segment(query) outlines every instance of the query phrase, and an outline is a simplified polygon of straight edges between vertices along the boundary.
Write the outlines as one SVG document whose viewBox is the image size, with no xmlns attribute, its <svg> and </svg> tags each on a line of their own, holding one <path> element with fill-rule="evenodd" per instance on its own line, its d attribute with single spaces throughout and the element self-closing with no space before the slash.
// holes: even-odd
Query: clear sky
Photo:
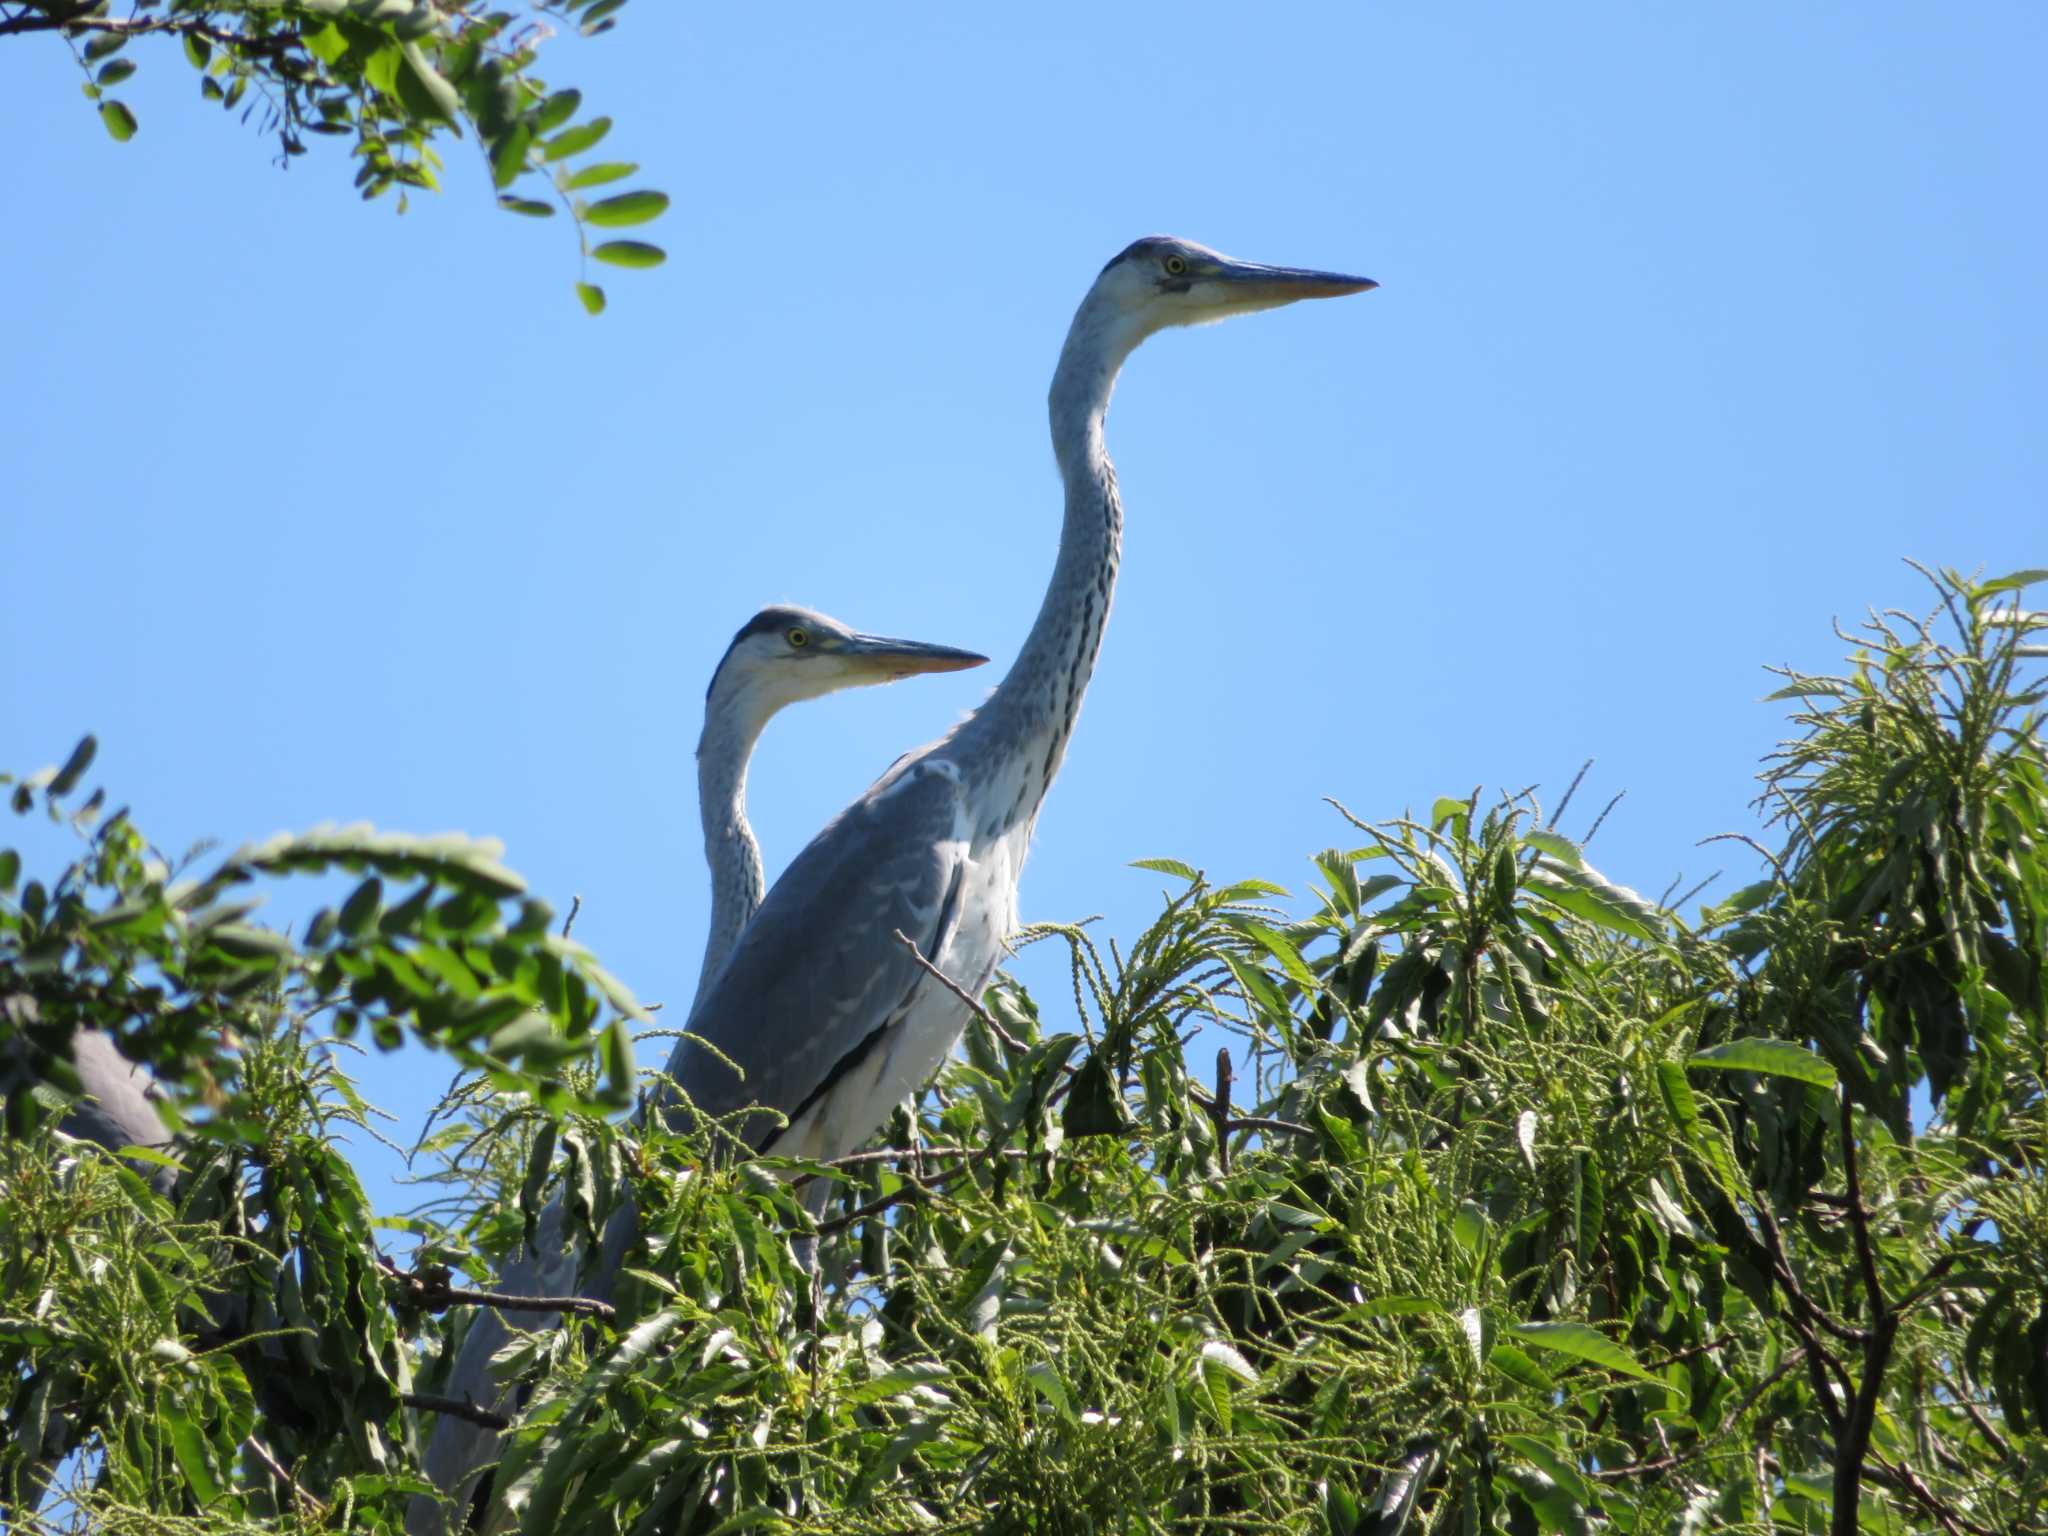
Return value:
<svg viewBox="0 0 2048 1536">
<path fill-rule="evenodd" d="M 612 36 L 564 51 L 552 74 L 617 121 L 610 147 L 674 196 L 660 272 L 605 274 L 613 308 L 594 322 L 575 305 L 571 231 L 498 213 L 473 156 L 403 217 L 357 202 L 331 142 L 280 174 L 270 146 L 202 102 L 175 46 L 131 47 L 136 139 L 110 141 L 53 39 L 0 40 L 14 170 L 0 235 L 9 299 L 0 328 L 0 762 L 32 770 L 96 730 L 101 779 L 168 851 L 338 819 L 502 836 L 511 859 L 645 999 L 688 1002 L 705 918 L 692 761 L 706 676 L 735 628 L 764 600 L 803 601 L 867 628 L 983 649 L 995 667 L 806 705 L 772 727 L 754 771 L 753 813 L 774 870 L 874 774 L 977 702 L 1025 633 L 1049 569 L 1060 503 L 1045 436 L 1044 391 L 1070 312 L 1104 260 L 1141 233 L 1176 232 L 1253 259 L 1369 273 L 1380 292 L 1155 339 L 1127 370 L 1108 431 L 1127 503 L 1125 566 L 1101 667 L 1024 880 L 1023 913 L 1136 931 L 1162 883 L 1126 861 L 1156 854 L 1306 888 L 1307 854 L 1348 837 L 1323 795 L 1379 817 L 1482 785 L 1561 787 L 1584 757 L 1598 761 L 1566 830 L 1626 789 L 1591 853 L 1609 875 L 1653 894 L 1738 858 L 1699 837 L 1753 827 L 1750 774 L 1781 726 L 1763 663 L 1831 664 L 1830 617 L 1929 599 L 1900 556 L 1993 571 L 2046 563 L 2048 13 L 2033 4 L 1535 7 L 719 7 L 640 0 Z M 448 1066 L 412 1052 L 362 1071 L 409 1139 Z"/>
</svg>

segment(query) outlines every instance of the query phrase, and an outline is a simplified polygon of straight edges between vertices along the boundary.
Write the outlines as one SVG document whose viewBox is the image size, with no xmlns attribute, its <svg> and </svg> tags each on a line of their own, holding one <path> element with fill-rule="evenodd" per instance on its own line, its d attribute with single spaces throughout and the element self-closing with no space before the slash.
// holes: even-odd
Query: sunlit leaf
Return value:
<svg viewBox="0 0 2048 1536">
<path fill-rule="evenodd" d="M 1692 1054 L 1686 1065 L 1693 1068 L 1746 1071 L 1793 1078 L 1823 1088 L 1832 1088 L 1838 1079 L 1834 1068 L 1808 1048 L 1786 1041 L 1757 1038 L 1742 1038 L 1721 1043 Z"/>
</svg>

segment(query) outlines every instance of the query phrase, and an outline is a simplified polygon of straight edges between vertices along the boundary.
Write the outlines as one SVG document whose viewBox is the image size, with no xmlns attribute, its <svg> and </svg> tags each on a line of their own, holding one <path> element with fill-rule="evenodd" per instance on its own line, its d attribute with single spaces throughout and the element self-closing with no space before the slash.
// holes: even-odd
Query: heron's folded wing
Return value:
<svg viewBox="0 0 2048 1536">
<path fill-rule="evenodd" d="M 774 885 L 690 1023 L 690 1030 L 741 1068 L 745 1080 L 689 1039 L 679 1041 L 668 1071 L 702 1112 L 719 1116 L 756 1103 L 794 1117 L 899 1019 L 928 975 L 895 936 L 900 930 L 928 957 L 936 956 L 956 918 L 967 852 L 961 789 L 946 765 L 916 763 L 885 778 L 826 827 Z M 769 1134 L 765 1125 L 748 1127 L 748 1139 L 758 1143 Z"/>
</svg>

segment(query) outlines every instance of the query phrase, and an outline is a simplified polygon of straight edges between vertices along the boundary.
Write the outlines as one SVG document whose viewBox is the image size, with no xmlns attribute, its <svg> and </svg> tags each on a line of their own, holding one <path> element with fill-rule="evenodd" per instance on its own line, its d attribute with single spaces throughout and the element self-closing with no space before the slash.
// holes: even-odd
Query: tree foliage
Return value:
<svg viewBox="0 0 2048 1536">
<path fill-rule="evenodd" d="M 395 190 L 401 212 L 409 189 L 440 189 L 445 141 L 469 136 L 480 149 L 503 209 L 541 219 L 563 211 L 575 227 L 583 267 L 575 288 L 592 315 L 605 308 L 605 292 L 589 278 L 588 262 L 643 269 L 666 259 L 660 246 L 611 233 L 647 223 L 664 212 L 670 199 L 658 190 L 615 188 L 640 170 L 636 164 L 598 158 L 612 119 L 586 114 L 578 89 L 551 90 L 534 71 L 543 47 L 562 29 L 593 37 L 614 28 L 625 0 L 533 0 L 521 9 L 487 9 L 413 0 L 138 0 L 128 16 L 115 15 L 111 0 L 11 0 L 0 4 L 0 36 L 50 33 L 64 39 L 82 76 L 81 87 L 110 135 L 124 144 L 139 130 L 137 116 L 116 91 L 139 67 L 128 46 L 138 40 L 176 39 L 203 98 L 276 139 L 281 165 L 307 152 L 311 136 L 351 140 L 355 185 L 366 201 Z"/>
<path fill-rule="evenodd" d="M 442 934 L 435 902 L 473 901 L 455 851 L 332 833 L 243 853 L 222 868 L 255 874 L 346 858 L 447 894 L 258 944 L 264 978 L 232 992 L 213 932 L 132 837 L 92 832 L 78 872 L 34 896 L 0 855 L 0 996 L 46 1054 L 72 1022 L 115 1027 L 199 1109 L 172 1195 L 41 1127 L 6 1148 L 5 1222 L 22 1233 L 0 1300 L 9 1384 L 6 1465 L 18 1488 L 60 1410 L 90 1432 L 72 1495 L 106 1529 L 396 1529 L 414 1489 L 426 1413 L 472 1308 L 448 1307 L 442 1264 L 488 1275 L 559 1191 L 588 1237 L 629 1190 L 642 1215 L 611 1314 L 521 1337 L 504 1360 L 532 1382 L 490 1489 L 493 1528 L 543 1532 L 1580 1531 L 2048 1531 L 2048 1201 L 2043 1194 L 2048 767 L 2039 728 L 2043 619 L 2014 607 L 2029 573 L 1988 583 L 1941 575 L 1934 618 L 1875 616 L 1841 676 L 1786 675 L 1796 730 L 1761 779 L 1770 878 L 1689 913 L 1611 882 L 1530 795 L 1439 800 L 1428 817 L 1364 822 L 1313 861 L 1313 911 L 1264 880 L 1219 883 L 1167 859 L 1160 918 L 1122 944 L 1070 926 L 1027 933 L 1071 953 L 1072 998 L 992 987 L 956 1058 L 869 1150 L 832 1167 L 717 1157 L 721 1127 L 645 1132 L 609 1116 L 565 1053 L 596 1026 L 542 975 L 610 992 L 586 959 L 500 907 L 487 944 Z M 333 1146 L 364 1110 L 318 1037 L 346 1014 L 480 1054 L 484 1067 L 415 1156 L 437 1199 L 380 1224 Z M 466 1035 L 449 1011 L 532 976 L 520 1014 Z M 798 1264 L 803 1178 L 834 1180 L 812 1274 Z M 419 1240 L 412 1271 L 378 1260 L 379 1227 Z M 1213 1090 L 1188 1065 L 1195 1039 L 1226 1045 Z M 79 778 L 67 768 L 17 800 L 64 804 Z M 223 1290 L 259 1316 L 239 1338 L 221 1325 Z M 321 1376 L 324 1398 L 279 1381 L 279 1363 Z M 19 1082 L 24 1127 L 49 1091 Z"/>
</svg>

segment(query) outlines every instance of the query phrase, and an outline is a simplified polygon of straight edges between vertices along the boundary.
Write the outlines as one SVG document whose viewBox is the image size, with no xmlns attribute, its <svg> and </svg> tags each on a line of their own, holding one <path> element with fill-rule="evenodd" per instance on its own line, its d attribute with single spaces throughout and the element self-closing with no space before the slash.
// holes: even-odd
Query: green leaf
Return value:
<svg viewBox="0 0 2048 1536">
<path fill-rule="evenodd" d="M 330 22 L 319 27 L 303 29 L 300 39 L 308 52 L 322 63 L 331 66 L 336 64 L 348 53 L 349 41 L 337 26 Z M 187 58 L 192 57 L 191 34 L 187 34 Z M 392 64 L 396 64 L 398 57 L 395 48 L 392 52 Z M 203 67 L 204 58 L 193 61 Z M 374 54 L 369 63 L 377 63 Z M 383 85 L 383 89 L 392 89 L 390 85 Z M 371 76 L 373 83 L 377 83 L 375 76 Z M 371 71 L 366 67 L 366 76 Z"/>
<path fill-rule="evenodd" d="M 2048 582 L 2048 569 L 2030 568 L 2012 572 L 1977 585 L 1976 593 L 1987 595 L 2010 590 L 2017 590 L 2036 583 Z"/>
<path fill-rule="evenodd" d="M 594 316 L 602 313 L 606 305 L 606 297 L 603 289 L 597 285 L 579 281 L 575 286 L 578 298 L 588 313 Z"/>
<path fill-rule="evenodd" d="M 221 1490 L 214 1473 L 205 1440 L 199 1428 L 177 1403 L 167 1403 L 160 1412 L 159 1421 L 169 1433 L 175 1458 L 197 1503 L 202 1507 L 220 1497 Z"/>
<path fill-rule="evenodd" d="M 204 69 L 210 60 L 212 43 L 204 36 L 188 31 L 182 37 L 183 49 L 188 60 L 195 68 Z"/>
<path fill-rule="evenodd" d="M 1755 1038 L 1745 1038 L 1725 1042 L 1698 1052 L 1689 1058 L 1687 1067 L 1723 1070 L 1738 1070 L 1792 1078 L 1823 1088 L 1833 1088 L 1838 1080 L 1834 1067 L 1808 1048 L 1784 1041 Z"/>
<path fill-rule="evenodd" d="M 1260 1380 L 1258 1372 L 1235 1347 L 1218 1340 L 1208 1340 L 1200 1347 L 1200 1355 L 1205 1362 L 1211 1362 L 1248 1384 L 1257 1385 Z"/>
<path fill-rule="evenodd" d="M 124 81 L 135 73 L 136 66 L 131 60 L 117 59 L 104 66 L 95 77 L 96 84 L 101 87 L 110 87 Z"/>
<path fill-rule="evenodd" d="M 1591 1508 L 1596 1502 L 1594 1495 L 1577 1466 L 1553 1447 L 1528 1434 L 1505 1434 L 1500 1437 L 1503 1443 L 1545 1472 L 1573 1498 Z"/>
<path fill-rule="evenodd" d="M 341 933 L 348 938 L 355 938 L 367 930 L 376 917 L 381 907 L 383 887 L 380 877 L 372 876 L 362 882 L 343 903 L 338 913 L 338 925 Z"/>
<path fill-rule="evenodd" d="M 581 91 L 573 89 L 565 89 L 546 98 L 536 112 L 533 119 L 533 131 L 538 134 L 550 133 L 574 116 L 582 101 Z"/>
<path fill-rule="evenodd" d="M 47 793 L 52 798 L 60 797 L 70 792 L 90 766 L 96 754 L 96 738 L 89 734 L 83 737 L 49 783 Z"/>
<path fill-rule="evenodd" d="M 1657 1073 L 1660 1091 L 1674 1122 L 1681 1131 L 1690 1136 L 1698 1122 L 1697 1105 L 1685 1075 L 1685 1068 L 1677 1062 L 1662 1061 L 1657 1064 Z"/>
<path fill-rule="evenodd" d="M 393 44 L 378 49 L 370 55 L 363 67 L 364 77 L 377 89 L 389 95 L 398 96 L 398 72 L 404 62 L 404 56 L 400 48 Z"/>
<path fill-rule="evenodd" d="M 543 158 L 550 163 L 582 152 L 593 147 L 605 137 L 612 125 L 610 117 L 600 117 L 566 130 L 544 143 L 542 151 Z"/>
<path fill-rule="evenodd" d="M 11 849 L 0 850 L 0 892 L 12 892 L 18 879 L 21 863 L 18 851 Z"/>
<path fill-rule="evenodd" d="M 1533 1173 L 1536 1169 L 1535 1143 L 1538 1126 L 1538 1116 L 1534 1110 L 1524 1110 L 1517 1118 L 1517 1141 L 1525 1162 Z"/>
<path fill-rule="evenodd" d="M 539 200 L 519 197 L 508 194 L 501 193 L 497 200 L 500 207 L 508 211 L 531 217 L 552 217 L 556 211 L 553 205 Z"/>
<path fill-rule="evenodd" d="M 648 222 L 661 214 L 669 205 L 670 200 L 666 194 L 656 191 L 641 190 L 614 195 L 591 204 L 582 213 L 587 222 L 602 227 L 626 227 Z"/>
<path fill-rule="evenodd" d="M 1649 1382 L 1663 1384 L 1641 1366 L 1624 1347 L 1589 1325 L 1569 1321 L 1514 1324 L 1509 1331 L 1523 1343 L 1571 1356 Z"/>
<path fill-rule="evenodd" d="M 630 268 L 649 268 L 659 265 L 666 260 L 666 253 L 659 246 L 637 241 L 609 241 L 592 248 L 591 255 L 596 259 L 613 265 Z"/>
<path fill-rule="evenodd" d="M 1074 1076 L 1061 1113 L 1061 1128 L 1065 1135 L 1076 1138 L 1097 1135 L 1120 1135 L 1129 1128 L 1130 1118 L 1101 1051 L 1091 1054 Z"/>
<path fill-rule="evenodd" d="M 137 121 L 131 110 L 124 104 L 118 101 L 106 101 L 101 103 L 99 110 L 102 120 L 111 136 L 118 142 L 127 142 L 137 130 Z"/>
<path fill-rule="evenodd" d="M 1487 1363 L 1511 1380 L 1548 1396 L 1556 1390 L 1555 1381 L 1525 1353 L 1511 1345 L 1497 1343 L 1489 1354 Z"/>
<path fill-rule="evenodd" d="M 1523 846 L 1536 850 L 1568 868 L 1578 869 L 1584 866 L 1583 856 L 1577 844 L 1554 831 L 1536 830 L 1523 835 L 1521 839 Z"/>
<path fill-rule="evenodd" d="M 1342 1315 L 1348 1320 L 1361 1320 L 1389 1316 L 1441 1314 L 1449 1310 L 1445 1303 L 1432 1298 L 1413 1295 L 1387 1295 L 1368 1299 L 1345 1309 Z"/>
<path fill-rule="evenodd" d="M 562 178 L 559 184 L 564 191 L 574 191 L 611 183 L 636 173 L 640 168 L 637 163 L 623 162 L 603 162 L 593 164 Z"/>
<path fill-rule="evenodd" d="M 1308 993 L 1320 990 L 1319 983 L 1291 941 L 1268 925 L 1254 921 L 1243 921 L 1238 924 L 1242 932 L 1274 958 L 1292 981 Z"/>
<path fill-rule="evenodd" d="M 612 1101 L 623 1104 L 631 1101 L 634 1082 L 634 1066 L 631 1036 L 623 1016 L 614 1018 L 606 1030 L 600 1044 L 601 1063 L 605 1078 L 606 1094 Z"/>
<path fill-rule="evenodd" d="M 400 46 L 412 80 L 416 83 L 431 108 L 431 114 L 451 123 L 460 120 L 461 101 L 453 87 L 434 67 L 416 42 L 406 41 Z M 401 75 L 399 82 L 400 92 L 416 115 L 427 116 L 430 112 L 422 111 L 407 88 L 407 79 Z"/>
<path fill-rule="evenodd" d="M 1554 905 L 1612 932 L 1652 942 L 1662 936 L 1662 920 L 1654 907 L 1633 890 L 1607 882 L 1589 867 L 1574 868 L 1546 860 L 1532 869 L 1525 878 L 1524 887 Z"/>
<path fill-rule="evenodd" d="M 500 190 L 510 186 L 525 167 L 526 158 L 532 142 L 531 128 L 522 121 L 510 126 L 491 148 L 491 160 L 494 184 Z"/>
</svg>

